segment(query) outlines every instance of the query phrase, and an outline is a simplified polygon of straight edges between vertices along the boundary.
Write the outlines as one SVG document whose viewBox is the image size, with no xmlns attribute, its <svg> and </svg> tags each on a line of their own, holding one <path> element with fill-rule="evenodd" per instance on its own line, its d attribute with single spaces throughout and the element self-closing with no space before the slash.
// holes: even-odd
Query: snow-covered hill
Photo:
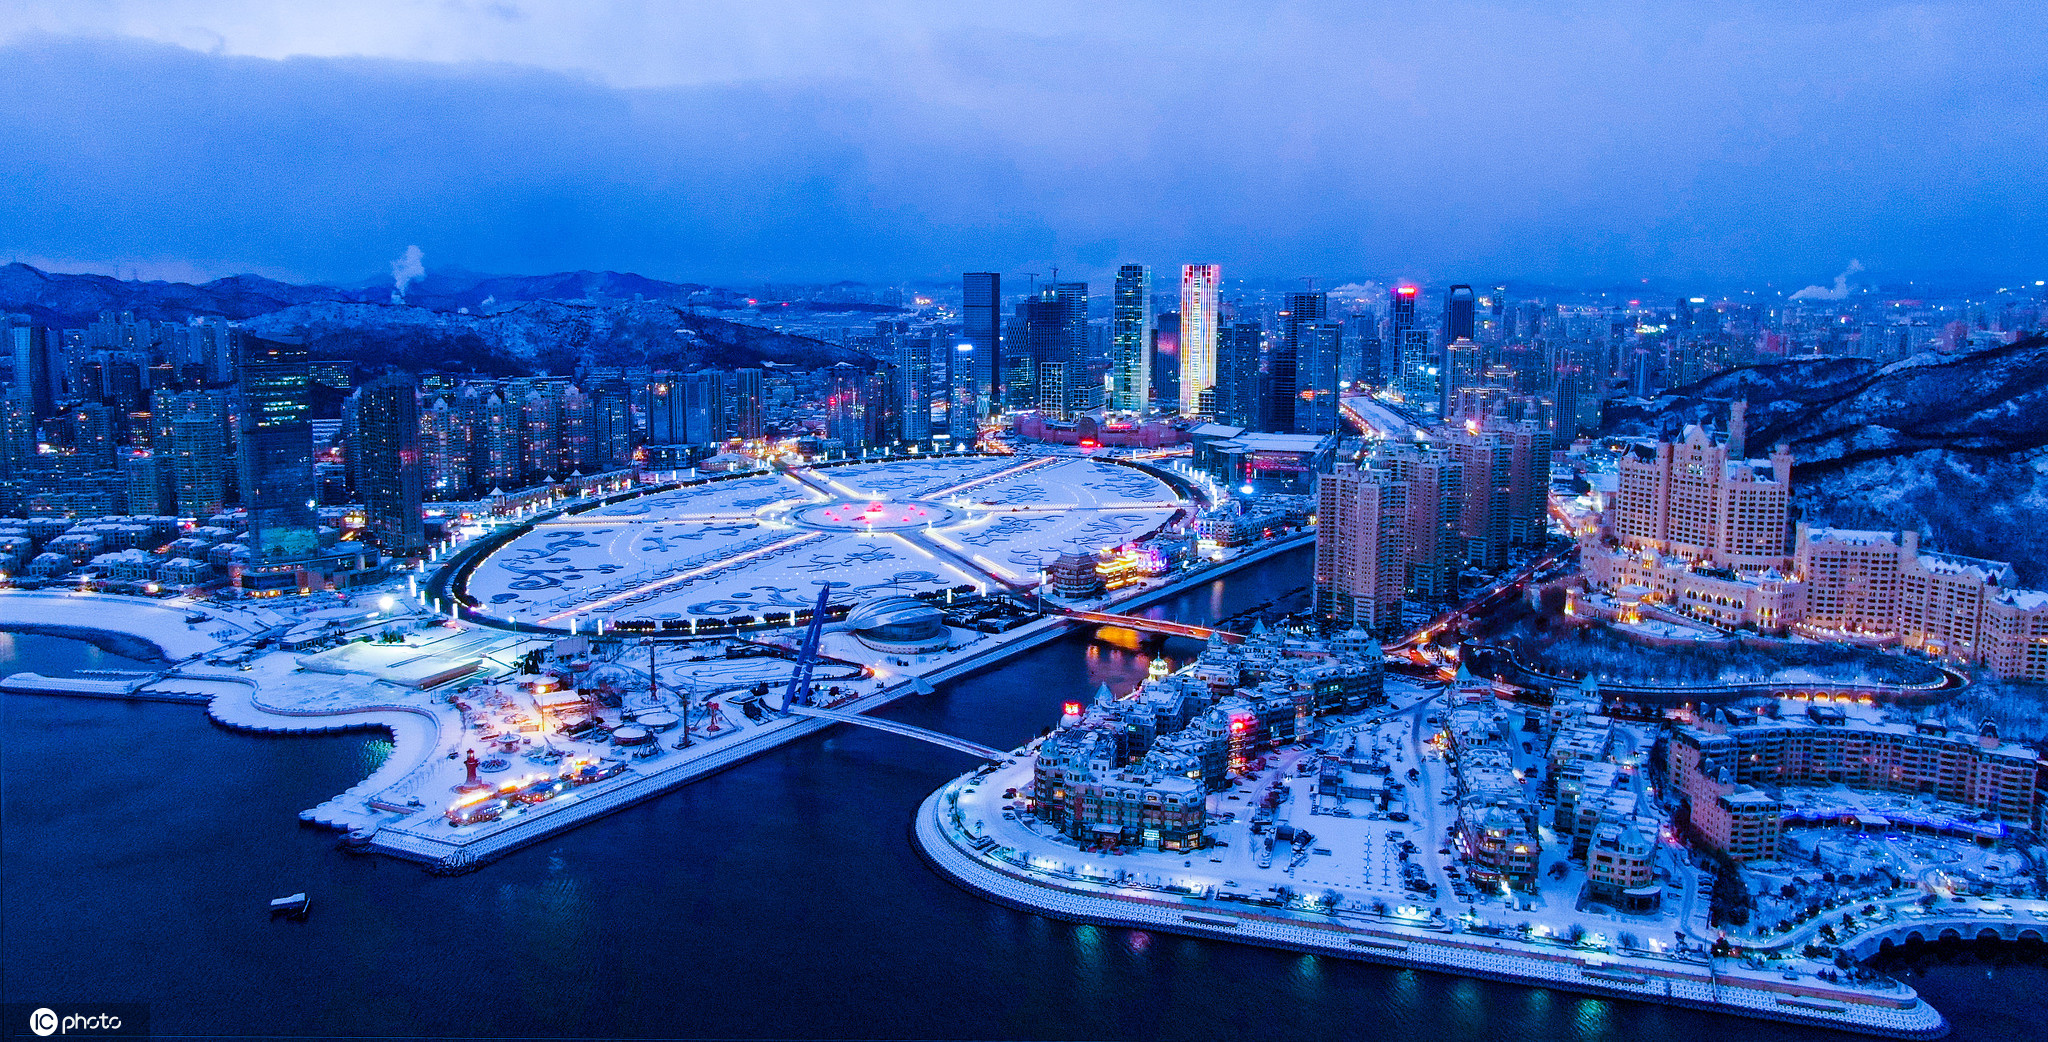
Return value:
<svg viewBox="0 0 2048 1042">
<path fill-rule="evenodd" d="M 0 309 L 62 327 L 81 327 L 103 312 L 131 311 L 141 318 L 176 321 L 200 314 L 241 320 L 252 332 L 305 335 L 317 357 L 355 360 L 372 366 L 510 375 L 540 372 L 567 374 L 583 365 L 750 366 L 771 362 L 813 369 L 843 361 L 872 369 L 873 358 L 835 345 L 705 313 L 695 305 L 718 295 L 699 285 L 670 283 L 614 272 L 574 272 L 537 276 L 490 276 L 436 271 L 409 285 L 404 303 L 393 303 L 389 284 L 362 288 L 292 285 L 246 275 L 197 285 L 119 280 L 103 276 L 48 273 L 21 263 L 0 267 Z"/>
<path fill-rule="evenodd" d="M 1855 358 L 1814 358 L 1729 370 L 1646 403 L 1618 403 L 1604 416 L 1604 433 L 1638 436 L 1674 434 L 1687 423 L 1722 422 L 1729 399 L 1748 399 L 1748 448 L 1758 456 L 1780 441 L 1791 446 L 1797 458 L 1798 502 L 1808 519 L 1845 526 L 1919 529 L 1931 548 L 2013 562 L 2030 585 L 2048 586 L 2048 395 L 2048 337 L 2037 336 L 2008 345 L 1954 355 L 1925 354 L 1887 365 Z"/>
</svg>

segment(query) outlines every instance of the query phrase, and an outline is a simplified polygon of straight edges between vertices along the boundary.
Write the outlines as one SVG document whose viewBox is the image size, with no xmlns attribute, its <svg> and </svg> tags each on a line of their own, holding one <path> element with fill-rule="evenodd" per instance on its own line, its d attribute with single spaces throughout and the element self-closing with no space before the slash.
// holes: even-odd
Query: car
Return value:
<svg viewBox="0 0 2048 1042">
<path fill-rule="evenodd" d="M 1405 822 L 1409 820 L 1409 816 L 1406 812 L 1398 811 L 1394 811 L 1387 814 L 1387 819 L 1398 822 Z"/>
</svg>

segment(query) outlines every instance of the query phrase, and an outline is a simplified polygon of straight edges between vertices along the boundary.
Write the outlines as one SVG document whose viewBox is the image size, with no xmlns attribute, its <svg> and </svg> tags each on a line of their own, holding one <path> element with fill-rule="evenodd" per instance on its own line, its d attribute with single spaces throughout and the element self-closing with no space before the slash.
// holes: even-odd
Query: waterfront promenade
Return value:
<svg viewBox="0 0 2048 1042">
<path fill-rule="evenodd" d="M 1308 913 L 1276 908 L 1247 909 L 1239 903 L 1051 871 L 1006 859 L 993 841 L 971 835 L 954 813 L 964 780 L 956 780 L 936 792 L 919 808 L 913 834 L 920 853 L 935 870 L 964 888 L 998 903 L 1068 921 L 1169 932 L 1493 979 L 1601 996 L 1649 1001 L 1895 1038 L 1935 1039 L 1948 1031 L 1944 1018 L 1907 986 L 1892 981 L 1872 988 L 1833 984 L 1809 976 L 1787 981 L 1780 972 L 1752 970 L 1733 959 L 1598 951 L 1459 931 L 1455 921 L 1426 916 Z"/>
</svg>

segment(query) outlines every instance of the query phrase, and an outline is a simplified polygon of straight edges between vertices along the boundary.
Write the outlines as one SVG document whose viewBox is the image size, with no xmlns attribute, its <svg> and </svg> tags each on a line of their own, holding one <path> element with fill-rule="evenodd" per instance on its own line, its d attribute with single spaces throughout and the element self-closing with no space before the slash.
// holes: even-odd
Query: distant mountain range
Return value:
<svg viewBox="0 0 2048 1042">
<path fill-rule="evenodd" d="M 1747 451 L 1759 456 L 1781 441 L 1796 455 L 1797 502 L 1808 520 L 1849 528 L 1917 528 L 1930 548 L 2013 563 L 2029 586 L 2048 587 L 2048 337 L 2036 336 L 2012 344 L 1953 355 L 1924 354 L 1887 365 L 1859 358 L 1821 357 L 1731 369 L 1644 403 L 1614 402 L 1603 417 L 1603 433 L 1626 436 L 1676 435 L 1687 423 L 1724 424 L 1728 400 L 1748 400 Z"/>
<path fill-rule="evenodd" d="M 503 276 L 437 269 L 408 284 L 402 302 L 394 302 L 391 283 L 353 287 L 291 284 L 245 274 L 198 284 L 120 280 L 106 276 L 50 273 L 18 262 L 0 268 L 0 312 L 26 314 L 39 322 L 68 329 L 84 326 L 104 312 L 133 312 L 139 319 L 180 320 L 196 315 L 215 315 L 242 322 L 254 332 L 305 335 L 317 357 L 347 359 L 370 365 L 508 375 L 532 372 L 570 373 L 581 365 L 740 366 L 772 363 L 813 369 L 843 361 L 872 369 L 874 358 L 824 341 L 747 324 L 758 312 L 702 284 L 664 282 L 632 274 L 580 271 L 531 276 Z M 793 309 L 896 313 L 894 306 L 796 304 Z"/>
</svg>

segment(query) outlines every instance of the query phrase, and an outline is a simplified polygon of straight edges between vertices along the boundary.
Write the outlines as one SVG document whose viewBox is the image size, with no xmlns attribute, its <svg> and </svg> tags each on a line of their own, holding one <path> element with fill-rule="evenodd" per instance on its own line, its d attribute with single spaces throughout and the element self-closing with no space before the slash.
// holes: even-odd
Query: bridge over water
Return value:
<svg viewBox="0 0 2048 1042">
<path fill-rule="evenodd" d="M 1069 609 L 1053 609 L 1066 616 L 1074 619 L 1146 632 L 1204 640 L 1219 634 L 1226 643 L 1241 643 L 1246 639 L 1244 635 L 1224 630 L 1146 617 L 1105 612 Z"/>
<path fill-rule="evenodd" d="M 787 705 L 787 711 L 793 714 L 819 718 L 887 732 L 950 748 L 985 760 L 998 761 L 1010 758 L 1013 754 L 954 736 L 894 721 L 861 714 L 843 712 L 800 704 Z"/>
</svg>

